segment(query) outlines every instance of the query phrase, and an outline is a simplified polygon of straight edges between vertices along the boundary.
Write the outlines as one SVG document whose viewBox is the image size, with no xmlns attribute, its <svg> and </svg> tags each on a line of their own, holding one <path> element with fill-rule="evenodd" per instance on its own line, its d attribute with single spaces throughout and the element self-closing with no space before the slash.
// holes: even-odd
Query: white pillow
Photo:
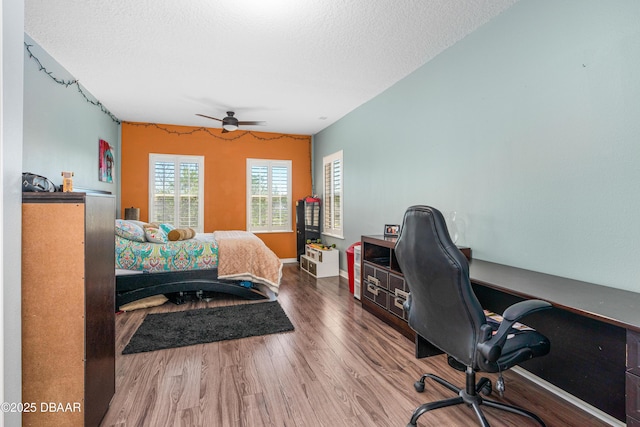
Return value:
<svg viewBox="0 0 640 427">
<path fill-rule="evenodd" d="M 163 244 L 168 242 L 168 236 L 166 232 L 160 228 L 152 227 L 153 226 L 148 226 L 144 228 L 145 237 L 146 237 L 147 241 L 154 243 L 159 243 Z"/>
<path fill-rule="evenodd" d="M 146 242 L 145 233 L 142 227 L 136 224 L 129 221 L 120 219 L 115 219 L 115 234 L 123 238 L 134 241 L 141 242 Z"/>
</svg>

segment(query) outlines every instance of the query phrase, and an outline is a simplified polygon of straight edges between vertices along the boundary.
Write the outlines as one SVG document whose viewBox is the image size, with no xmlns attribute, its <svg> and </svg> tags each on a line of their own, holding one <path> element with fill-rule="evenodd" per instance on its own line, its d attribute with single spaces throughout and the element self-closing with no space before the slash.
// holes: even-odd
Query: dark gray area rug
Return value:
<svg viewBox="0 0 640 427">
<path fill-rule="evenodd" d="M 148 314 L 121 354 L 131 354 L 219 341 L 285 332 L 294 330 L 293 325 L 277 301 L 199 309 L 166 313 Z"/>
</svg>

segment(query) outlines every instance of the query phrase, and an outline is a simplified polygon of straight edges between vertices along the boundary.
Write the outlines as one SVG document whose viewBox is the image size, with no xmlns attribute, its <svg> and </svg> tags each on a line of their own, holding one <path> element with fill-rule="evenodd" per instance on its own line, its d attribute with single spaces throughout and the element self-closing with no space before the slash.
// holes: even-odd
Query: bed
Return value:
<svg viewBox="0 0 640 427">
<path fill-rule="evenodd" d="M 192 292 L 218 292 L 236 295 L 248 299 L 276 299 L 282 274 L 282 261 L 253 233 L 243 231 L 218 231 L 211 233 L 196 233 L 192 230 L 180 230 L 180 238 L 168 241 L 168 236 L 175 234 L 174 228 L 166 224 L 148 224 L 144 222 L 118 219 L 115 226 L 116 300 L 117 307 L 140 299 L 162 294 L 172 294 Z"/>
</svg>

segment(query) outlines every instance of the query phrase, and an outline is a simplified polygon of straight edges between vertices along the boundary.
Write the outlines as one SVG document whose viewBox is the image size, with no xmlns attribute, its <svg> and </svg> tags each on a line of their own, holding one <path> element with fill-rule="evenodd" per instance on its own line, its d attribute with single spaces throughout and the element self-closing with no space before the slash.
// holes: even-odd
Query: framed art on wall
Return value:
<svg viewBox="0 0 640 427">
<path fill-rule="evenodd" d="M 99 139 L 99 180 L 103 182 L 113 183 L 113 178 L 114 155 L 112 146 L 106 141 Z"/>
</svg>

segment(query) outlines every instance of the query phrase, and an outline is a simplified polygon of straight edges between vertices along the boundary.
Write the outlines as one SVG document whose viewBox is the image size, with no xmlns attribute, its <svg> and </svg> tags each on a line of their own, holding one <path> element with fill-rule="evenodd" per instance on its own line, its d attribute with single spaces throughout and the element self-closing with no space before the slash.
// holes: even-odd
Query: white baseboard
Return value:
<svg viewBox="0 0 640 427">
<path fill-rule="evenodd" d="M 601 420 L 615 427 L 623 427 L 627 424 L 600 410 L 563 390 L 556 386 L 537 376 L 518 366 L 510 368 L 510 371 L 514 372 L 531 381 L 548 391 L 588 413 Z"/>
<path fill-rule="evenodd" d="M 288 258 L 284 259 L 280 259 L 283 264 L 292 263 L 293 263 L 297 264 L 298 262 L 296 258 Z"/>
</svg>

